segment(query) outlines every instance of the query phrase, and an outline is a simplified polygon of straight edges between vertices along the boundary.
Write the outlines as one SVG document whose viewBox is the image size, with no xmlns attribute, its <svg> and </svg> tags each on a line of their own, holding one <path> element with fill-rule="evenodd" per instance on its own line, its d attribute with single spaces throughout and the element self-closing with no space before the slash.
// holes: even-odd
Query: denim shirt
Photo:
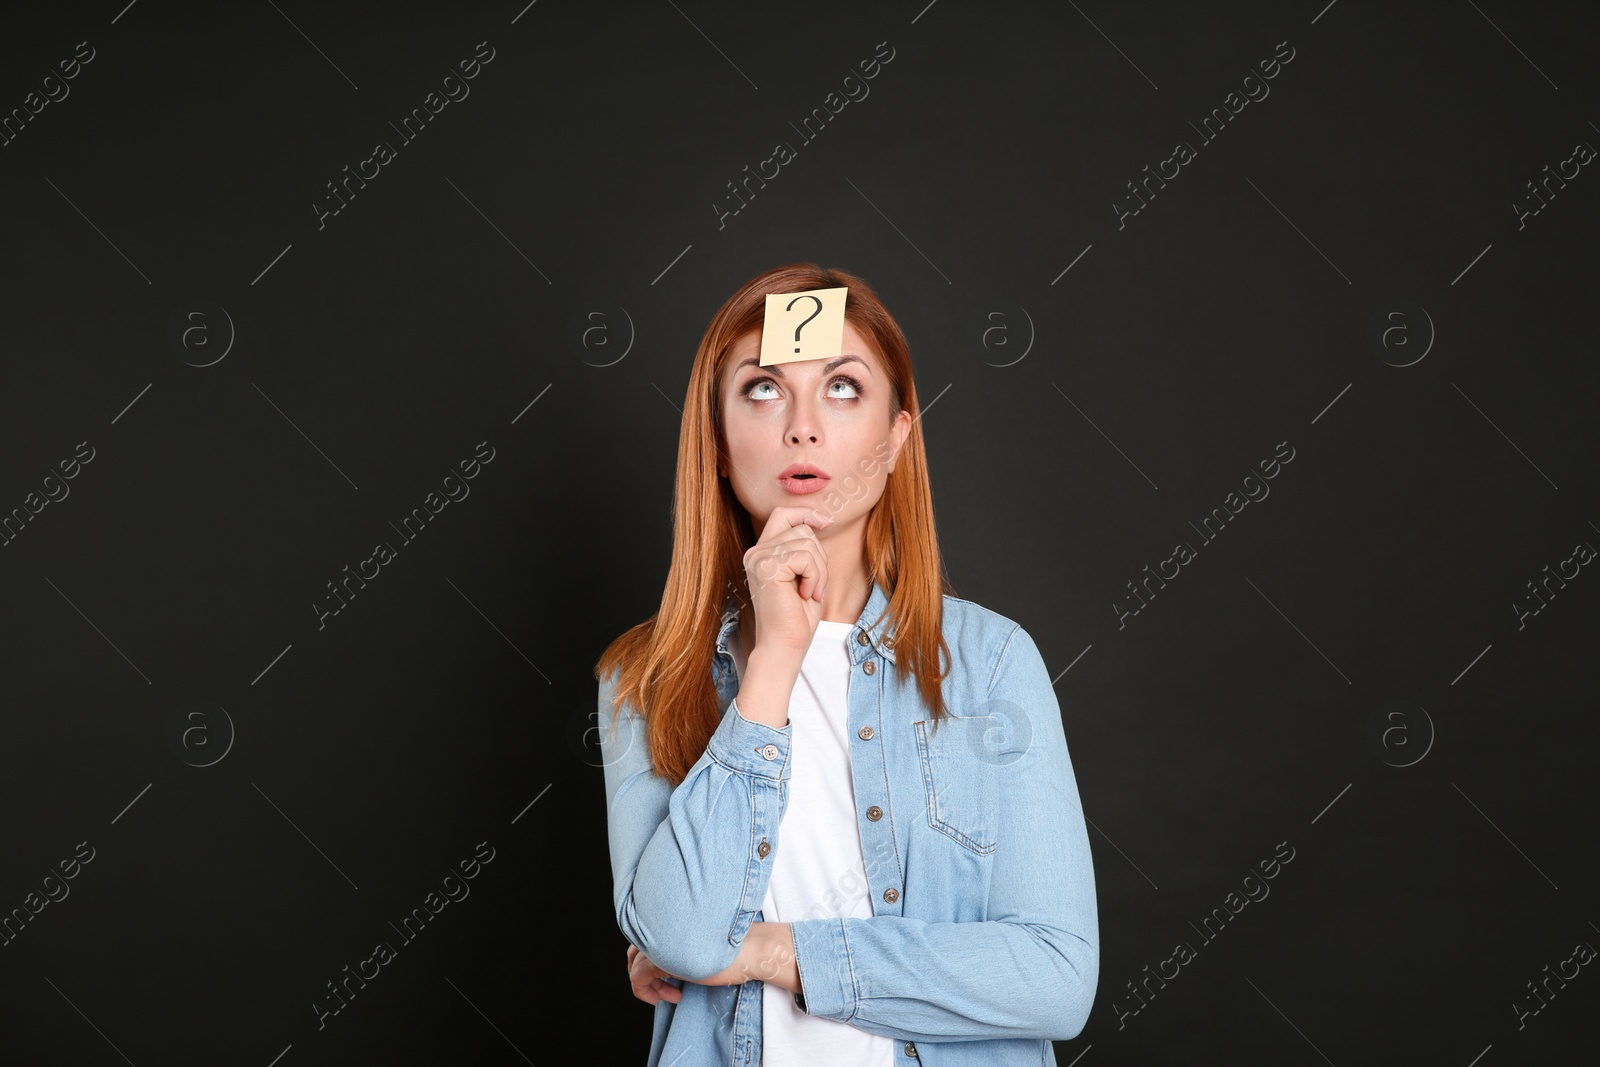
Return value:
<svg viewBox="0 0 1600 1067">
<path fill-rule="evenodd" d="M 911 677 L 897 678 L 888 617 L 869 630 L 889 601 L 877 583 L 849 638 L 848 736 L 857 821 L 873 915 L 809 919 L 791 923 L 803 995 L 794 997 L 802 1011 L 894 1039 L 894 1067 L 1055 1065 L 1051 1040 L 1077 1037 L 1088 1018 L 1099 975 L 1099 938 L 1091 853 L 1057 698 L 1039 650 L 1019 624 L 967 600 L 943 597 L 943 632 L 952 656 L 943 692 L 951 717 L 935 724 Z M 763 904 L 789 792 L 791 725 L 778 729 L 743 717 L 736 703 L 738 682 L 727 643 L 740 618 L 732 587 L 711 667 L 722 717 L 706 749 L 676 789 L 652 772 L 645 723 L 629 701 L 610 730 L 615 670 L 600 682 L 599 711 L 616 919 L 625 938 L 665 971 L 683 976 L 681 1003 L 658 1002 L 647 1067 L 759 1067 L 762 1055 L 762 996 L 793 994 L 758 980 L 723 987 L 697 984 L 731 965 Z"/>
</svg>

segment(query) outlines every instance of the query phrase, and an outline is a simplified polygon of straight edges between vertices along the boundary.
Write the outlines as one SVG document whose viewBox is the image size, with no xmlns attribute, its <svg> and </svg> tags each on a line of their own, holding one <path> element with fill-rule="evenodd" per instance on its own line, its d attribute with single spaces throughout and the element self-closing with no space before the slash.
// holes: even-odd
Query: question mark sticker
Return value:
<svg viewBox="0 0 1600 1067">
<path fill-rule="evenodd" d="M 828 357 L 840 354 L 842 347 L 847 286 L 793 293 L 767 294 L 759 363 L 763 366 L 806 359 Z M 804 340 L 805 354 L 802 350 L 801 330 L 810 326 Z"/>
</svg>

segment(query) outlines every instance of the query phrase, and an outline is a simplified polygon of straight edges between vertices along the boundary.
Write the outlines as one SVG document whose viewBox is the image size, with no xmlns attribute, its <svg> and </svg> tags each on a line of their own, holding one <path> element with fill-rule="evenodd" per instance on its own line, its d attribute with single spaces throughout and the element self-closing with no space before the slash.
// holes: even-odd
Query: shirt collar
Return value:
<svg viewBox="0 0 1600 1067">
<path fill-rule="evenodd" d="M 867 601 L 847 640 L 847 649 L 852 665 L 859 663 L 872 650 L 876 650 L 891 663 L 895 662 L 893 634 L 889 629 L 891 621 L 888 617 L 883 618 L 873 630 L 873 624 L 889 605 L 889 598 L 878 582 L 874 581 Z M 727 598 L 716 641 L 716 653 L 729 655 L 728 643 L 731 634 L 738 624 L 742 602 L 731 580 L 726 587 Z"/>
</svg>

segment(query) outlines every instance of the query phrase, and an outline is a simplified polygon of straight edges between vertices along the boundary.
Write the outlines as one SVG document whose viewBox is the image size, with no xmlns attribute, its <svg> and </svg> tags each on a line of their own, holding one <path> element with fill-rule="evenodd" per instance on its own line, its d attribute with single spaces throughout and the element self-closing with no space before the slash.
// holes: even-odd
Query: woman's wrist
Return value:
<svg viewBox="0 0 1600 1067">
<path fill-rule="evenodd" d="M 753 959 L 747 964 L 751 977 L 793 993 L 801 990 L 791 927 L 787 922 L 758 922 L 753 924 L 744 944 L 752 950 Z"/>
<path fill-rule="evenodd" d="M 750 654 L 736 699 L 740 711 L 747 719 L 781 729 L 788 724 L 788 705 L 793 688 L 799 674 L 799 662 L 792 663 L 782 658 L 772 658 L 760 648 Z"/>
</svg>

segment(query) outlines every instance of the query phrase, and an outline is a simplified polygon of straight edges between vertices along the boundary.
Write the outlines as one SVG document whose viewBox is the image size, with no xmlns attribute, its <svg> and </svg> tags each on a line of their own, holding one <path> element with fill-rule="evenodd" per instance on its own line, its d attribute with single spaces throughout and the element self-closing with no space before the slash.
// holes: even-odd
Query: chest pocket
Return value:
<svg viewBox="0 0 1600 1067">
<path fill-rule="evenodd" d="M 991 854 L 998 843 L 999 767 L 979 756 L 978 746 L 983 745 L 982 731 L 991 724 L 987 717 L 950 716 L 940 721 L 936 730 L 932 721 L 914 722 L 923 783 L 926 814 L 929 826 L 979 856 Z"/>
</svg>

